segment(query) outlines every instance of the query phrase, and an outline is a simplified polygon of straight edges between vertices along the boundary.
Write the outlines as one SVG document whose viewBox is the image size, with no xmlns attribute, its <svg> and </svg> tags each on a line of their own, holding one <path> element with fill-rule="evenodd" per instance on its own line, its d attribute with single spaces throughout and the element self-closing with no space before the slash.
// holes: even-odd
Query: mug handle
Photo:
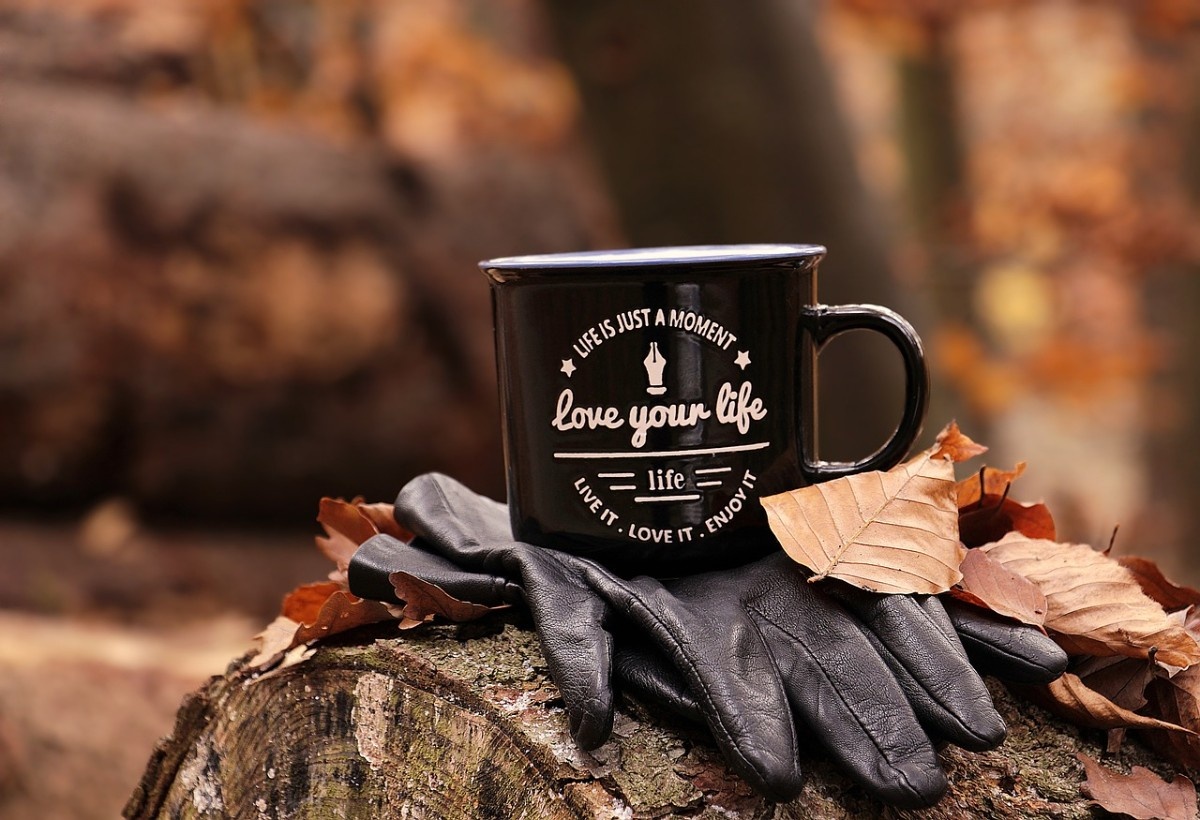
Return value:
<svg viewBox="0 0 1200 820">
<path fill-rule="evenodd" d="M 897 313 L 882 306 L 859 304 L 837 306 L 815 305 L 806 307 L 801 317 L 801 324 L 811 336 L 817 352 L 837 334 L 854 329 L 874 330 L 881 333 L 893 343 L 902 355 L 905 372 L 905 394 L 904 411 L 899 425 L 888 441 L 875 453 L 855 462 L 810 461 L 806 453 L 801 453 L 801 469 L 809 483 L 815 483 L 856 473 L 890 468 L 902 460 L 921 431 L 929 401 L 929 379 L 921 342 L 913 327 Z"/>
</svg>

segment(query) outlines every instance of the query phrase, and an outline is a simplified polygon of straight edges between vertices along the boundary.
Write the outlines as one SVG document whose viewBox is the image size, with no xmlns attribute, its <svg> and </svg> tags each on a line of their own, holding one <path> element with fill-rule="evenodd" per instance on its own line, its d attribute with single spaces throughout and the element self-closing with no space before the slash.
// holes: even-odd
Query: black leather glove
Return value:
<svg viewBox="0 0 1200 820">
<path fill-rule="evenodd" d="M 386 575 L 399 568 L 442 586 L 451 595 L 484 604 L 525 601 L 535 619 L 553 676 L 561 688 L 576 740 L 587 749 L 605 740 L 611 725 L 612 629 L 625 626 L 615 664 L 617 676 L 644 696 L 706 721 L 731 765 L 766 796 L 787 800 L 801 787 L 793 706 L 801 721 L 864 786 L 883 799 L 908 807 L 935 801 L 946 785 L 925 730 L 969 748 L 986 748 L 1003 738 L 1003 728 L 977 675 L 966 662 L 952 626 L 935 599 L 873 595 L 836 584 L 834 597 L 807 583 L 797 567 L 781 553 L 734 571 L 692 576 L 665 585 L 645 577 L 627 581 L 587 560 L 512 541 L 505 508 L 440 475 L 415 479 L 399 494 L 397 520 L 420 536 L 412 547 L 382 535 L 363 544 L 350 566 L 351 589 L 358 594 L 383 600 L 395 599 Z M 994 622 L 971 633 L 985 656 L 993 643 L 1003 648 L 993 658 L 1018 662 L 1026 677 L 1054 678 L 1066 661 L 1060 650 L 1037 632 Z"/>
<path fill-rule="evenodd" d="M 974 751 L 991 748 L 1003 741 L 1005 729 L 978 674 L 970 667 L 959 634 L 972 648 L 972 660 L 1012 681 L 1046 682 L 1060 675 L 1068 663 L 1065 653 L 1037 630 L 1008 623 L 956 603 L 927 596 L 876 595 L 836 582 L 814 585 L 782 552 L 736 570 L 698 575 L 663 583 L 642 576 L 627 582 L 625 609 L 644 629 L 625 638 L 618 659 L 618 676 L 641 690 L 641 694 L 682 714 L 707 721 L 728 760 L 737 768 L 735 748 L 749 761 L 762 757 L 758 745 L 778 742 L 777 738 L 746 734 L 738 721 L 746 709 L 777 711 L 782 696 L 753 665 L 763 653 L 773 659 L 783 697 L 795 713 L 798 725 L 870 793 L 898 807 L 913 808 L 936 802 L 947 786 L 932 744 L 944 740 Z M 722 703 L 737 707 L 723 715 Z"/>
</svg>

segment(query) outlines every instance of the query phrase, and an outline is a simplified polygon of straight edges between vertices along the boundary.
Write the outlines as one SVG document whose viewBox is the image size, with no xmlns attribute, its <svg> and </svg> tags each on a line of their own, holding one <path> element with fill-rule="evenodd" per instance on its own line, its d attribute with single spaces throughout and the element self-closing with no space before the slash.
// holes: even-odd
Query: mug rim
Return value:
<svg viewBox="0 0 1200 820">
<path fill-rule="evenodd" d="M 826 247 L 814 244 L 787 244 L 756 243 L 750 244 L 685 245 L 610 249 L 503 257 L 480 261 L 478 267 L 495 281 L 503 281 L 527 274 L 582 273 L 601 271 L 611 273 L 614 269 L 705 268 L 737 267 L 749 263 L 775 266 L 814 261 L 826 255 Z"/>
</svg>

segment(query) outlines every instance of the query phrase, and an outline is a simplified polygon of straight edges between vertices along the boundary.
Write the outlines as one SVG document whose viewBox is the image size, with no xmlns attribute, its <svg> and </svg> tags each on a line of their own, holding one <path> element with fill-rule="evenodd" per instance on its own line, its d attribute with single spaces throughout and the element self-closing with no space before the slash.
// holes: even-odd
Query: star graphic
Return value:
<svg viewBox="0 0 1200 820">
<path fill-rule="evenodd" d="M 734 363 L 744 371 L 745 369 L 751 362 L 748 351 L 739 351 Z"/>
<path fill-rule="evenodd" d="M 569 378 L 571 377 L 577 368 L 574 364 L 572 359 L 565 360 L 562 360 L 562 366 L 559 370 Z"/>
</svg>

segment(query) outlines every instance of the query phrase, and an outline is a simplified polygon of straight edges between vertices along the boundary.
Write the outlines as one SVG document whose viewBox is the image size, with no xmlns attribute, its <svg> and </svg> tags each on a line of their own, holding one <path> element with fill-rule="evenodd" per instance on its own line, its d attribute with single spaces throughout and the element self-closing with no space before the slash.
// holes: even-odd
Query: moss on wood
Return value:
<svg viewBox="0 0 1200 820">
<path fill-rule="evenodd" d="M 491 631 L 433 626 L 398 636 L 385 626 L 357 632 L 340 644 L 323 647 L 307 662 L 274 674 L 256 676 L 239 662 L 183 703 L 173 735 L 160 743 L 124 813 L 130 818 L 200 818 L 233 816 L 279 820 L 331 817 L 362 818 L 632 818 L 636 817 L 829 818 L 919 817 L 1088 818 L 1093 814 L 1078 789 L 1082 776 L 1075 751 L 1102 757 L 1100 733 L 1076 730 L 992 683 L 994 699 L 1010 727 L 1010 739 L 998 750 L 978 755 L 950 747 L 941 753 L 953 785 L 943 802 L 921 813 L 888 812 L 820 758 L 809 759 L 810 782 L 792 804 L 776 806 L 760 798 L 726 768 L 700 728 L 665 721 L 633 701 L 622 702 L 612 740 L 590 754 L 579 750 L 570 739 L 562 706 L 533 634 L 514 622 L 495 621 Z M 1127 744 L 1117 764 L 1140 764 L 1166 773 L 1163 763 L 1136 745 Z"/>
</svg>

